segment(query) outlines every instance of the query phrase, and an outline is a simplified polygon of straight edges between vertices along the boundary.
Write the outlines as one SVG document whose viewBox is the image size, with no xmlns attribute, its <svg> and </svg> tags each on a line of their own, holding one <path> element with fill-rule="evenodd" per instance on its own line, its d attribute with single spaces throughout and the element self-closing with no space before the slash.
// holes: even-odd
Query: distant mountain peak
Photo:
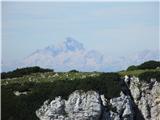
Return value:
<svg viewBox="0 0 160 120">
<path fill-rule="evenodd" d="M 62 44 L 56 45 L 51 45 L 44 48 L 46 51 L 55 52 L 53 53 L 57 52 L 56 53 L 62 52 L 66 52 L 70 51 L 74 52 L 75 51 L 84 50 L 84 48 L 83 44 L 71 37 L 67 37 L 66 40 L 61 43 Z"/>
<path fill-rule="evenodd" d="M 64 44 L 67 51 L 71 51 L 84 50 L 83 44 L 77 41 L 71 37 L 67 37 L 66 40 L 65 42 L 64 40 Z"/>
<path fill-rule="evenodd" d="M 121 57 L 118 57 L 106 56 L 96 50 L 91 50 L 85 49 L 82 43 L 78 41 L 71 37 L 67 37 L 63 42 L 57 45 L 56 44 L 47 46 L 47 47 L 40 49 L 39 49 L 35 51 L 31 54 L 15 64 L 15 62 L 11 63 L 11 64 L 3 62 L 3 70 L 6 69 L 5 71 L 8 69 L 19 67 L 33 66 L 37 66 L 54 69 L 58 71 L 67 71 L 74 68 L 81 71 L 115 71 L 125 69 L 129 66 L 134 64 L 135 65 L 136 65 L 145 61 L 150 60 L 159 60 L 160 58 L 160 52 L 157 50 L 146 50 L 139 52 L 134 55 L 134 54 Z"/>
</svg>

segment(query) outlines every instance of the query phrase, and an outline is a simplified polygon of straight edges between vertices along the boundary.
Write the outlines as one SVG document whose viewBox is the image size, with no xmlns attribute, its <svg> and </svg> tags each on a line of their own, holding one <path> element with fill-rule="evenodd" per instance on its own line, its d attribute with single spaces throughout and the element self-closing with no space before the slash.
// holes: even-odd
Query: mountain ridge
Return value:
<svg viewBox="0 0 160 120">
<path fill-rule="evenodd" d="M 12 63 L 6 64 L 2 63 L 2 68 L 6 69 L 18 67 L 39 66 L 41 67 L 54 69 L 57 71 L 67 71 L 73 69 L 73 68 L 82 71 L 116 71 L 124 69 L 128 66 L 134 64 L 136 65 L 148 60 L 160 60 L 159 55 L 160 57 L 160 53 L 159 50 L 145 50 L 135 54 L 129 55 L 125 55 L 122 57 L 117 57 L 113 58 L 112 56 L 105 55 L 98 51 L 93 49 L 89 50 L 88 50 L 84 47 L 83 43 L 80 42 L 71 37 L 67 37 L 65 41 L 64 40 L 61 44 L 55 45 L 51 45 L 41 49 L 39 49 L 35 51 L 28 56 L 21 60 Z"/>
</svg>

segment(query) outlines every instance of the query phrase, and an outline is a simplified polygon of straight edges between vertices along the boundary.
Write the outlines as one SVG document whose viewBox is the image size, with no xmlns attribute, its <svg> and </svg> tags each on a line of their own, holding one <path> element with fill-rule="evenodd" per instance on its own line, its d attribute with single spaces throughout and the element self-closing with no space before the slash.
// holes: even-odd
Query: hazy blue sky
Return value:
<svg viewBox="0 0 160 120">
<path fill-rule="evenodd" d="M 159 25 L 158 20 L 158 2 L 119 2 L 121 3 L 113 2 L 92 2 L 74 2 L 76 3 L 70 2 L 17 2 L 3 2 L 2 7 L 2 57 L 4 61 L 9 61 L 17 59 L 21 59 L 36 50 L 52 44 L 56 44 L 60 43 L 65 40 L 66 37 L 72 37 L 77 40 L 83 43 L 86 48 L 91 49 L 95 49 L 103 53 L 116 56 L 116 55 L 121 56 L 139 51 L 146 49 L 158 49 L 159 45 L 158 30 Z"/>
</svg>

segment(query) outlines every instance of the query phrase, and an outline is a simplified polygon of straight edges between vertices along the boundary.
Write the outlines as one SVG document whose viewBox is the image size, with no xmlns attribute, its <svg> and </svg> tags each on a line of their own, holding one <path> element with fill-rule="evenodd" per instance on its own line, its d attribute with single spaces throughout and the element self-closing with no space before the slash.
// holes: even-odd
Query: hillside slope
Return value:
<svg viewBox="0 0 160 120">
<path fill-rule="evenodd" d="M 1 100 L 2 120 L 39 120 L 37 119 L 45 120 L 56 119 L 60 120 L 64 119 L 73 120 L 86 119 L 93 120 L 91 119 L 100 120 L 142 120 L 158 120 L 160 113 L 159 109 L 160 103 L 160 70 L 156 65 L 154 68 L 150 69 L 127 70 L 115 73 L 89 72 L 80 72 L 76 70 L 72 70 L 68 72 L 52 72 L 47 69 L 41 69 L 41 72 L 37 71 L 37 69 L 29 68 L 18 69 L 18 72 L 12 71 L 14 72 L 4 73 L 7 75 L 6 78 L 1 80 Z"/>
</svg>

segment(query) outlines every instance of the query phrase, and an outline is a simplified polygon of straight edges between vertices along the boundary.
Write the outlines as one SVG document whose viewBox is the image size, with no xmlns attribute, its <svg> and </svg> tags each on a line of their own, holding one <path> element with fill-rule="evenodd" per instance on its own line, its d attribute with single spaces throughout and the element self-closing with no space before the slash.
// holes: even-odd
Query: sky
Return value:
<svg viewBox="0 0 160 120">
<path fill-rule="evenodd" d="M 147 49 L 158 49 L 160 44 L 159 41 L 159 6 L 158 2 L 3 2 L 2 5 L 2 61 L 8 62 L 22 59 L 38 49 L 40 49 L 50 45 L 58 44 L 65 40 L 67 37 L 71 37 L 84 44 L 85 48 L 90 49 L 94 49 L 99 51 L 104 54 L 108 55 L 117 56 L 121 56 L 130 54 Z"/>
</svg>

